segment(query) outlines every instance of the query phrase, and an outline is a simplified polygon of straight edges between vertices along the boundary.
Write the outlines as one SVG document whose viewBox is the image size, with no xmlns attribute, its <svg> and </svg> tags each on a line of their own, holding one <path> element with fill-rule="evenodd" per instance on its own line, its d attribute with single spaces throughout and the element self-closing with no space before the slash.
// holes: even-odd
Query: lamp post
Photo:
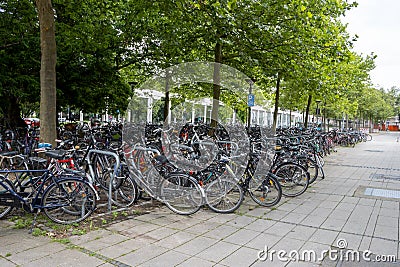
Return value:
<svg viewBox="0 0 400 267">
<path fill-rule="evenodd" d="M 247 124 L 248 130 L 250 129 L 251 121 L 251 107 L 254 106 L 254 95 L 252 93 L 252 87 L 254 83 L 251 79 L 246 79 L 246 83 L 247 81 L 249 84 L 248 104 L 248 111 Z"/>
<path fill-rule="evenodd" d="M 370 128 L 371 130 L 369 118 L 370 117 L 369 112 L 371 110 L 367 109 L 365 111 L 366 116 L 367 126 L 364 128 L 368 127 L 369 131 L 368 129 L 368 132 L 371 132 Z M 365 122 L 365 117 L 364 120 Z"/>
<path fill-rule="evenodd" d="M 317 105 L 316 110 L 316 118 L 317 116 L 316 122 L 317 120 L 317 126 L 318 124 L 319 119 L 318 118 L 320 114 L 319 104 L 321 101 L 322 100 L 317 100 L 315 101 Z"/>
</svg>

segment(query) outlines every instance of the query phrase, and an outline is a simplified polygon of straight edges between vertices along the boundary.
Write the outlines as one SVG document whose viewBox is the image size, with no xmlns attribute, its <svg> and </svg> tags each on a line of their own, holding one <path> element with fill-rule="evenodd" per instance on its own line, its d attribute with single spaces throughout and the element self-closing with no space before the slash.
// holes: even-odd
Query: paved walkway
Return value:
<svg viewBox="0 0 400 267">
<path fill-rule="evenodd" d="M 377 258 L 399 258 L 400 166 L 400 143 L 396 140 L 399 134 L 395 133 L 381 133 L 374 135 L 374 141 L 359 144 L 354 148 L 340 148 L 338 152 L 326 159 L 326 179 L 317 181 L 301 196 L 294 198 L 285 198 L 274 208 L 264 208 L 256 206 L 249 197 L 236 214 L 217 214 L 207 210 L 202 210 L 190 217 L 175 215 L 166 208 L 156 209 L 151 213 L 117 223 L 100 230 L 92 231 L 84 235 L 70 237 L 71 244 L 63 244 L 51 241 L 49 237 L 34 237 L 25 230 L 12 229 L 11 223 L 6 220 L 0 221 L 0 266 L 192 266 L 333 266 L 400 266 L 395 263 L 390 264 L 376 263 Z M 361 263 L 356 259 L 359 255 Z"/>
</svg>

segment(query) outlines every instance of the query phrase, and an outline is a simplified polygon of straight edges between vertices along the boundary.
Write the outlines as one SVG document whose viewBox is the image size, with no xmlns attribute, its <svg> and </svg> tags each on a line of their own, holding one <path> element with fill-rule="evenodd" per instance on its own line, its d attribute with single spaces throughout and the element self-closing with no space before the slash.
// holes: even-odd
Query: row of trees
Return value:
<svg viewBox="0 0 400 267">
<path fill-rule="evenodd" d="M 246 74 L 261 88 L 263 96 L 269 98 L 277 107 L 308 112 L 312 109 L 316 99 L 324 101 L 327 114 L 332 117 L 340 116 L 344 113 L 351 117 L 368 116 L 377 119 L 385 119 L 394 113 L 399 93 L 395 87 L 390 92 L 372 88 L 369 78 L 369 71 L 374 68 L 374 54 L 363 56 L 352 51 L 352 43 L 357 40 L 349 36 L 340 18 L 357 5 L 346 0 L 172 0 L 149 1 L 127 0 L 53 0 L 51 4 L 54 12 L 55 36 L 57 47 L 56 81 L 57 97 L 57 109 L 67 106 L 88 112 L 98 113 L 107 108 L 110 113 L 125 110 L 131 91 L 129 82 L 140 83 L 160 70 L 175 64 L 192 61 L 213 61 L 231 66 Z M 38 110 L 40 94 L 40 62 L 41 56 L 38 8 L 32 0 L 8 0 L 0 2 L 0 95 L 5 103 L 0 108 L 5 125 L 12 126 L 21 117 Z M 236 98 L 228 96 L 217 84 L 199 90 L 184 91 L 185 98 L 193 98 L 201 94 L 220 99 L 245 113 L 245 105 L 238 107 Z M 184 90 L 184 86 L 173 90 Z"/>
</svg>

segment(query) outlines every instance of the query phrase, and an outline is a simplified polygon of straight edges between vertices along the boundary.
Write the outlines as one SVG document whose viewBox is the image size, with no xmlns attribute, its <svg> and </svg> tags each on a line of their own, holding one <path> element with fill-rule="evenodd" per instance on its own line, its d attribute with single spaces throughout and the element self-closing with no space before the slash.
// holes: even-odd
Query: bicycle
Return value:
<svg viewBox="0 0 400 267">
<path fill-rule="evenodd" d="M 21 208 L 28 212 L 32 213 L 36 212 L 32 227 L 33 228 L 38 213 L 43 210 L 46 216 L 55 223 L 66 224 L 73 224 L 84 220 L 91 215 L 96 208 L 96 202 L 99 198 L 94 188 L 80 176 L 70 177 L 54 176 L 49 170 L 16 170 L 14 171 L 0 171 L 5 174 L 0 176 L 0 218 L 3 218 L 10 213 L 15 208 Z M 30 185 L 31 190 L 28 192 L 16 190 L 15 186 L 7 177 L 9 173 L 16 173 L 28 172 L 32 173 L 39 172 L 45 172 L 39 177 L 33 179 Z"/>
<path fill-rule="evenodd" d="M 152 129 L 152 127 L 159 127 L 155 124 L 150 127 L 146 124 L 146 143 L 148 150 L 146 154 L 151 157 L 148 161 L 157 171 L 160 176 L 169 179 L 170 173 L 183 173 L 188 174 L 195 179 L 203 189 L 205 193 L 203 203 L 212 210 L 221 213 L 230 213 L 234 211 L 239 207 L 243 200 L 243 189 L 236 183 L 239 181 L 234 178 L 224 176 L 224 167 L 225 163 L 224 159 L 218 160 L 213 154 L 213 161 L 209 163 L 207 167 L 200 166 L 203 164 L 193 164 L 198 162 L 197 156 L 205 154 L 199 151 L 195 152 L 195 150 L 210 142 L 204 140 L 203 136 L 207 133 L 210 128 L 205 125 L 197 125 L 203 127 L 200 131 L 191 124 L 186 124 L 181 131 L 175 131 L 175 133 L 185 134 L 193 141 L 193 138 L 200 141 L 193 142 L 181 142 L 174 143 L 170 140 L 180 140 L 177 138 L 170 138 L 166 133 L 174 132 L 172 127 L 164 131 L 160 128 Z M 218 147 L 221 151 L 229 153 L 236 144 L 228 140 L 216 140 L 211 146 Z M 163 135 L 167 135 L 164 139 L 162 145 L 160 145 L 160 136 L 154 136 L 154 134 Z M 189 165 L 191 170 L 184 171 L 179 167 L 183 166 L 185 170 Z M 154 182 L 145 181 L 149 184 L 154 184 Z M 209 176 L 203 180 L 202 176 Z M 213 137 L 217 139 L 217 135 Z M 161 150 L 165 147 L 165 151 Z M 222 129 L 218 128 L 219 132 Z M 138 153 L 143 155 L 143 152 Z M 186 161 L 189 157 L 189 162 Z"/>
<path fill-rule="evenodd" d="M 289 197 L 293 197 L 298 196 L 304 193 L 308 187 L 310 179 L 310 175 L 306 168 L 295 162 L 291 156 L 286 156 L 283 152 L 282 145 L 277 145 L 277 142 L 281 139 L 261 137 L 260 133 L 257 134 L 257 128 L 255 133 L 249 132 L 249 135 L 254 135 L 256 136 L 251 138 L 251 157 L 249 162 L 250 166 L 248 166 L 250 170 L 259 176 L 268 173 L 272 173 L 280 185 L 282 190 L 282 195 Z M 286 141 L 291 141 L 291 139 L 286 139 Z M 260 162 L 261 159 L 261 165 L 259 168 Z"/>
<path fill-rule="evenodd" d="M 109 155 L 96 153 L 94 160 L 93 165 L 96 166 L 96 170 L 101 172 L 95 175 L 101 188 L 107 192 L 109 188 L 110 181 L 113 174 L 115 171 L 115 176 L 113 180 L 112 189 L 113 193 L 112 200 L 116 205 L 124 207 L 129 207 L 138 200 L 139 196 L 139 190 L 137 185 L 130 175 L 129 169 L 127 164 L 123 155 L 120 151 L 114 152 L 119 157 L 120 161 L 120 165 L 116 167 L 115 157 Z"/>
<path fill-rule="evenodd" d="M 281 185 L 279 182 L 279 177 L 273 173 L 269 170 L 264 168 L 266 166 L 264 161 L 263 164 L 258 164 L 261 158 L 258 154 L 251 153 L 247 165 L 243 174 L 238 181 L 238 185 L 243 189 L 244 195 L 248 194 L 253 201 L 262 206 L 266 207 L 270 207 L 275 205 L 279 203 L 281 199 L 283 193 Z M 235 175 L 235 171 L 238 167 L 235 162 L 229 161 L 226 166 L 227 171 L 232 175 Z"/>
<path fill-rule="evenodd" d="M 171 210 L 176 213 L 182 215 L 189 215 L 198 211 L 203 204 L 204 192 L 196 180 L 183 172 L 165 171 L 163 176 L 159 173 L 164 171 L 163 170 L 157 170 L 153 165 L 152 160 L 160 160 L 160 152 L 153 148 L 148 148 L 137 144 L 131 149 L 128 145 L 124 150 L 125 158 L 126 158 L 130 173 L 135 177 L 135 181 L 153 198 L 162 202 Z M 163 166 L 161 163 L 159 167 Z"/>
<path fill-rule="evenodd" d="M 45 169 L 47 164 L 47 160 L 37 157 L 30 157 L 26 155 L 20 154 L 14 150 L 9 152 L 3 153 L 0 154 L 0 170 L 7 171 L 22 170 L 26 170 L 26 172 L 20 173 L 18 176 L 18 173 L 13 173 L 9 172 L 8 179 L 13 182 L 14 185 L 18 190 L 23 191 L 29 187 L 30 182 L 28 178 L 33 175 L 28 170 L 41 170 Z M 41 174 L 38 171 L 37 174 Z"/>
<path fill-rule="evenodd" d="M 165 155 L 161 149 L 157 138 L 148 138 L 151 136 L 142 134 L 150 130 L 148 125 L 136 125 L 124 125 L 124 136 L 126 146 L 124 149 L 125 154 L 131 173 L 139 185 L 144 188 L 146 192 L 154 198 L 161 201 L 170 209 L 176 213 L 186 215 L 192 214 L 200 209 L 203 205 L 207 205 L 215 211 L 227 213 L 233 211 L 239 207 L 243 199 L 243 191 L 237 183 L 237 178 L 226 178 L 216 174 L 216 172 L 220 173 L 225 172 L 222 162 L 216 165 L 213 171 L 215 178 L 207 184 L 201 183 L 189 174 L 192 171 L 187 171 L 183 172 L 180 168 L 169 162 L 169 158 Z M 233 143 L 228 140 L 221 144 L 222 149 L 232 150 L 226 148 Z M 209 168 L 205 169 L 200 167 L 200 172 L 204 172 L 213 170 Z M 235 200 L 231 200 L 233 195 Z"/>
<path fill-rule="evenodd" d="M 69 151 L 61 150 L 54 150 L 46 151 L 45 153 L 47 157 L 51 158 L 48 167 L 54 174 L 59 175 L 77 174 L 86 177 L 87 181 L 93 185 L 95 189 L 101 189 L 105 191 L 108 196 L 109 192 L 109 181 L 116 167 L 116 175 L 113 180 L 112 191 L 111 201 L 116 205 L 122 207 L 129 207 L 137 200 L 138 192 L 137 185 L 130 176 L 126 164 L 122 164 L 115 166 L 115 161 L 105 155 L 101 155 L 97 153 L 89 156 L 89 152 L 92 151 L 90 145 L 86 153 L 75 148 Z"/>
<path fill-rule="evenodd" d="M 187 165 L 190 165 L 197 170 L 206 168 L 212 161 L 215 155 L 216 145 L 212 138 L 206 135 L 205 133 L 208 128 L 208 126 L 200 124 L 195 124 L 187 123 L 180 130 L 176 130 L 171 124 L 168 128 L 164 129 L 159 125 L 153 125 L 147 124 L 145 130 L 145 142 L 146 146 L 155 148 L 162 152 L 162 154 L 167 156 L 170 161 L 176 166 L 185 169 Z"/>
<path fill-rule="evenodd" d="M 256 174 L 257 161 L 261 158 L 251 154 L 248 160 L 247 153 L 227 156 L 233 153 L 238 149 L 231 149 L 227 152 L 225 149 L 221 149 L 218 154 L 219 159 L 212 167 L 195 174 L 201 185 L 204 185 L 206 199 L 205 204 L 212 210 L 221 213 L 229 213 L 235 211 L 243 201 L 246 194 L 249 194 L 253 201 L 260 205 L 268 207 L 275 205 L 280 201 L 282 194 L 282 189 L 277 179 L 278 177 L 270 171 L 261 169 L 261 163 Z M 231 148 L 238 147 L 238 144 L 230 143 Z M 240 161 L 245 162 L 247 161 L 247 165 L 243 165 Z"/>
</svg>

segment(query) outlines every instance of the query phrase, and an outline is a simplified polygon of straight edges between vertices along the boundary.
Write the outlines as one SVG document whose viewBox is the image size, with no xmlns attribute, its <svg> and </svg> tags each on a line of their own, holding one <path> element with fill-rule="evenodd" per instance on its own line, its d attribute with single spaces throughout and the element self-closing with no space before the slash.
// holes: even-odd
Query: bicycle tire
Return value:
<svg viewBox="0 0 400 267">
<path fill-rule="evenodd" d="M 11 170 L 9 171 L 16 170 L 29 170 L 29 167 L 26 161 L 25 162 L 25 157 L 20 155 L 18 155 L 11 157 L 2 159 L 2 161 L 0 167 L 1 170 Z M 10 172 L 9 174 L 8 172 L 7 178 L 8 180 L 14 183 L 15 187 L 19 188 L 18 187 L 18 184 L 22 182 L 23 180 L 19 179 L 23 176 L 21 173 L 14 173 Z"/>
<path fill-rule="evenodd" d="M 322 167 L 326 164 L 325 163 L 324 157 L 320 156 L 322 155 L 316 154 L 316 157 L 318 157 L 318 161 L 316 159 L 317 163 L 319 161 L 320 167 Z"/>
<path fill-rule="evenodd" d="M 203 196 L 202 189 L 196 180 L 188 175 L 183 173 L 170 173 L 163 180 L 160 185 L 159 192 L 159 197 L 162 202 L 171 210 L 176 213 L 182 215 L 189 215 L 193 214 L 198 211 L 201 207 L 203 203 Z"/>
<path fill-rule="evenodd" d="M 3 218 L 9 214 L 10 214 L 13 209 L 13 207 L 8 205 L 2 205 L 4 204 L 0 202 L 0 219 Z M 15 191 L 15 187 L 14 187 L 13 183 L 3 176 L 1 176 L 0 179 L 5 183 L 14 191 Z M 1 194 L 5 193 L 9 193 L 9 192 L 4 186 L 0 184 L 0 197 L 1 199 Z"/>
<path fill-rule="evenodd" d="M 137 201 L 138 197 L 138 189 L 136 184 L 133 179 L 129 176 L 115 176 L 114 179 L 111 199 L 114 204 L 121 207 L 128 207 L 132 205 Z M 107 196 L 109 192 L 107 189 Z"/>
<path fill-rule="evenodd" d="M 268 174 L 267 177 L 259 179 L 260 180 L 254 179 L 250 180 L 248 192 L 253 201 L 262 206 L 266 207 L 270 207 L 275 205 L 279 203 L 281 199 L 282 195 L 282 189 L 280 184 L 277 179 L 272 176 L 273 175 Z"/>
<path fill-rule="evenodd" d="M 293 197 L 298 196 L 302 194 L 307 190 L 309 183 L 310 179 L 310 175 L 308 171 L 302 166 L 298 164 L 291 162 L 288 162 L 281 164 L 274 169 L 274 173 L 278 180 L 282 188 L 282 195 L 289 197 Z"/>
<path fill-rule="evenodd" d="M 206 205 L 212 210 L 218 213 L 231 213 L 238 209 L 243 201 L 244 197 L 244 192 L 241 186 L 235 181 L 228 179 L 216 179 L 207 185 L 205 191 L 206 201 Z"/>
<path fill-rule="evenodd" d="M 96 154 L 94 159 L 93 162 L 94 167 L 95 165 L 94 171 L 95 175 L 95 179 L 103 190 L 108 190 L 109 188 L 109 182 L 110 172 L 114 172 L 114 164 L 115 160 L 113 156 L 104 155 Z M 119 185 L 114 184 L 113 187 L 118 187 Z M 117 180 L 113 181 L 117 183 Z"/>
<path fill-rule="evenodd" d="M 45 214 L 49 219 L 56 223 L 63 224 L 73 224 L 84 220 L 91 215 L 96 208 L 96 193 L 91 185 L 83 180 L 79 179 L 67 178 L 69 179 L 63 179 L 52 184 L 48 187 L 43 195 L 42 203 L 42 207 Z"/>
<path fill-rule="evenodd" d="M 312 184 L 317 178 L 319 174 L 319 167 L 316 161 L 309 159 L 308 158 L 306 165 L 301 164 L 304 168 L 305 166 L 308 172 L 309 172 L 310 176 L 309 184 Z"/>
</svg>

